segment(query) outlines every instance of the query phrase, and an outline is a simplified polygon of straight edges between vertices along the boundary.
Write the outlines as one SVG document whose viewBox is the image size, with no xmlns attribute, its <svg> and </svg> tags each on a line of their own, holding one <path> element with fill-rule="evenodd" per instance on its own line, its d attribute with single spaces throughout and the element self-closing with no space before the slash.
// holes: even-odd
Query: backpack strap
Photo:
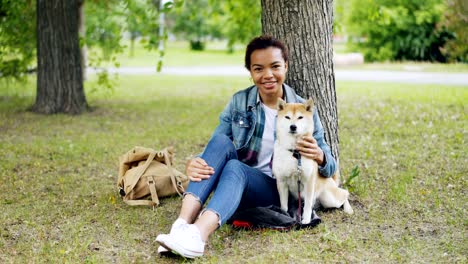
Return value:
<svg viewBox="0 0 468 264">
<path fill-rule="evenodd" d="M 129 205 L 142 205 L 153 206 L 153 209 L 160 204 L 156 189 L 155 181 L 153 177 L 147 177 L 147 184 L 148 184 L 151 195 L 151 201 L 149 200 L 139 199 L 141 200 L 125 200 L 124 198 L 124 202 Z"/>
<path fill-rule="evenodd" d="M 155 181 L 154 177 L 147 177 L 147 183 L 149 187 L 151 195 L 152 200 L 128 200 L 124 199 L 124 202 L 129 205 L 142 205 L 153 206 L 153 209 L 155 206 L 159 206 L 160 203 L 159 200 L 156 189 Z"/>
<path fill-rule="evenodd" d="M 148 177 L 148 183 L 151 195 L 152 201 L 155 204 L 152 206 L 159 206 L 160 203 L 159 200 L 156 189 L 156 185 L 154 177 Z"/>
<path fill-rule="evenodd" d="M 157 205 L 157 203 L 156 205 L 153 201 L 147 200 L 123 200 L 126 204 L 134 206 L 140 205 L 153 206 L 153 207 Z"/>
<path fill-rule="evenodd" d="M 175 190 L 178 191 L 179 195 L 180 195 L 179 191 L 183 194 L 181 195 L 182 197 L 184 192 L 185 194 L 185 189 L 181 180 L 179 179 L 187 176 L 178 171 L 174 169 L 173 172 L 175 174 L 175 178 L 176 184 L 178 188 L 178 189 Z"/>
<path fill-rule="evenodd" d="M 165 162 L 168 167 L 169 168 L 171 181 L 174 188 L 179 195 L 179 196 L 183 196 L 183 194 L 185 191 L 183 187 L 181 182 L 177 180 L 175 173 L 170 160 L 169 157 L 169 153 L 166 147 L 164 150 L 158 153 L 158 157 L 164 156 L 164 158 Z"/>
<path fill-rule="evenodd" d="M 150 164 L 154 159 L 156 155 L 156 153 L 157 152 L 153 151 L 148 155 L 148 157 L 144 165 L 138 168 L 139 170 L 137 174 L 136 174 L 137 176 L 132 178 L 131 181 L 128 186 L 130 186 L 128 190 L 129 191 L 125 190 L 127 192 L 125 193 L 130 193 L 131 189 L 132 191 L 133 189 L 140 179 L 144 173 L 148 168 Z M 124 186 L 124 190 L 125 188 L 126 189 L 127 186 Z"/>
</svg>

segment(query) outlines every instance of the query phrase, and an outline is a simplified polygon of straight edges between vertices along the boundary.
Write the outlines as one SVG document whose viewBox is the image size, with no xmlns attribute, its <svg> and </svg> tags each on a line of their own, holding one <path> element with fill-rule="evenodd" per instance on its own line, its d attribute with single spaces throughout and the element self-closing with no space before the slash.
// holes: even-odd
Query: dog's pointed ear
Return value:
<svg viewBox="0 0 468 264">
<path fill-rule="evenodd" d="M 309 98 L 305 103 L 306 111 L 312 112 L 314 107 L 314 103 L 312 99 L 313 98 Z"/>
<path fill-rule="evenodd" d="M 283 99 L 279 98 L 278 99 L 277 106 L 277 110 L 280 111 L 282 111 L 284 108 L 286 103 Z"/>
</svg>

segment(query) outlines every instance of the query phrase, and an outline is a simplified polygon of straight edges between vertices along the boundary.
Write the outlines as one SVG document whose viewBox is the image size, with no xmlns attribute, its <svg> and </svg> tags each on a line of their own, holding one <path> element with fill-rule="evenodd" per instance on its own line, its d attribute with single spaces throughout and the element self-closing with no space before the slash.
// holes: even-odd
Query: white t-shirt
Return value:
<svg viewBox="0 0 468 264">
<path fill-rule="evenodd" d="M 272 177 L 272 171 L 270 165 L 274 147 L 274 138 L 276 118 L 277 114 L 277 110 L 270 108 L 262 103 L 261 102 L 261 106 L 265 113 L 265 121 L 264 128 L 261 145 L 258 155 L 258 163 L 254 167 L 258 169 L 264 173 Z"/>
</svg>

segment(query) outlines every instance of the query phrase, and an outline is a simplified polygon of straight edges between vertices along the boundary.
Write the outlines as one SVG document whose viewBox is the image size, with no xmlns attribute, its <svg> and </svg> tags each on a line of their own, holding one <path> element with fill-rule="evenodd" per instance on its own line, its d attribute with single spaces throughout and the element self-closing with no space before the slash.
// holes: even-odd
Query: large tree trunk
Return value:
<svg viewBox="0 0 468 264">
<path fill-rule="evenodd" d="M 262 0 L 262 25 L 263 33 L 271 35 L 284 41 L 288 47 L 290 52 L 288 75 L 286 81 L 300 95 L 305 98 L 312 97 L 318 109 L 325 131 L 325 138 L 337 160 L 339 159 L 338 117 L 337 111 L 333 59 L 332 33 L 333 19 L 333 0 L 291 0 L 287 1 L 269 0 Z"/>
<path fill-rule="evenodd" d="M 79 27 L 79 8 L 77 0 L 37 0 L 37 58 L 38 64 L 37 87 L 37 93 L 36 100 L 33 110 L 40 113 L 49 114 L 60 113 L 79 114 L 87 109 L 87 105 L 86 98 L 84 93 L 80 54 L 79 35 L 78 31 Z"/>
</svg>

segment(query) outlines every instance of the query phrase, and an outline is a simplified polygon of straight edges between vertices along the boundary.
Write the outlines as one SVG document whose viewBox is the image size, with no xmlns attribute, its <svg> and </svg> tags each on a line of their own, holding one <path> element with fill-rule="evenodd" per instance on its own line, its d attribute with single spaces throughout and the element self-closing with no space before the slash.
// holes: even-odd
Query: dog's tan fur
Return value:
<svg viewBox="0 0 468 264">
<path fill-rule="evenodd" d="M 346 213 L 352 214 L 353 212 L 348 200 L 349 192 L 338 187 L 339 181 L 339 170 L 330 178 L 319 176 L 318 169 L 318 164 L 312 159 L 302 156 L 301 159 L 301 167 L 298 172 L 298 160 L 292 156 L 292 152 L 295 148 L 297 141 L 304 136 L 312 136 L 314 130 L 313 113 L 313 102 L 310 98 L 305 104 L 300 104 L 286 103 L 280 99 L 278 105 L 278 115 L 276 125 L 276 139 L 274 147 L 273 164 L 272 170 L 274 175 L 277 180 L 277 185 L 282 209 L 288 211 L 288 198 L 289 192 L 298 199 L 297 186 L 297 179 L 300 178 L 301 182 L 301 196 L 304 200 L 304 211 L 302 217 L 302 224 L 310 224 L 314 202 L 318 199 L 322 206 L 326 208 L 338 208 L 343 206 Z"/>
</svg>

